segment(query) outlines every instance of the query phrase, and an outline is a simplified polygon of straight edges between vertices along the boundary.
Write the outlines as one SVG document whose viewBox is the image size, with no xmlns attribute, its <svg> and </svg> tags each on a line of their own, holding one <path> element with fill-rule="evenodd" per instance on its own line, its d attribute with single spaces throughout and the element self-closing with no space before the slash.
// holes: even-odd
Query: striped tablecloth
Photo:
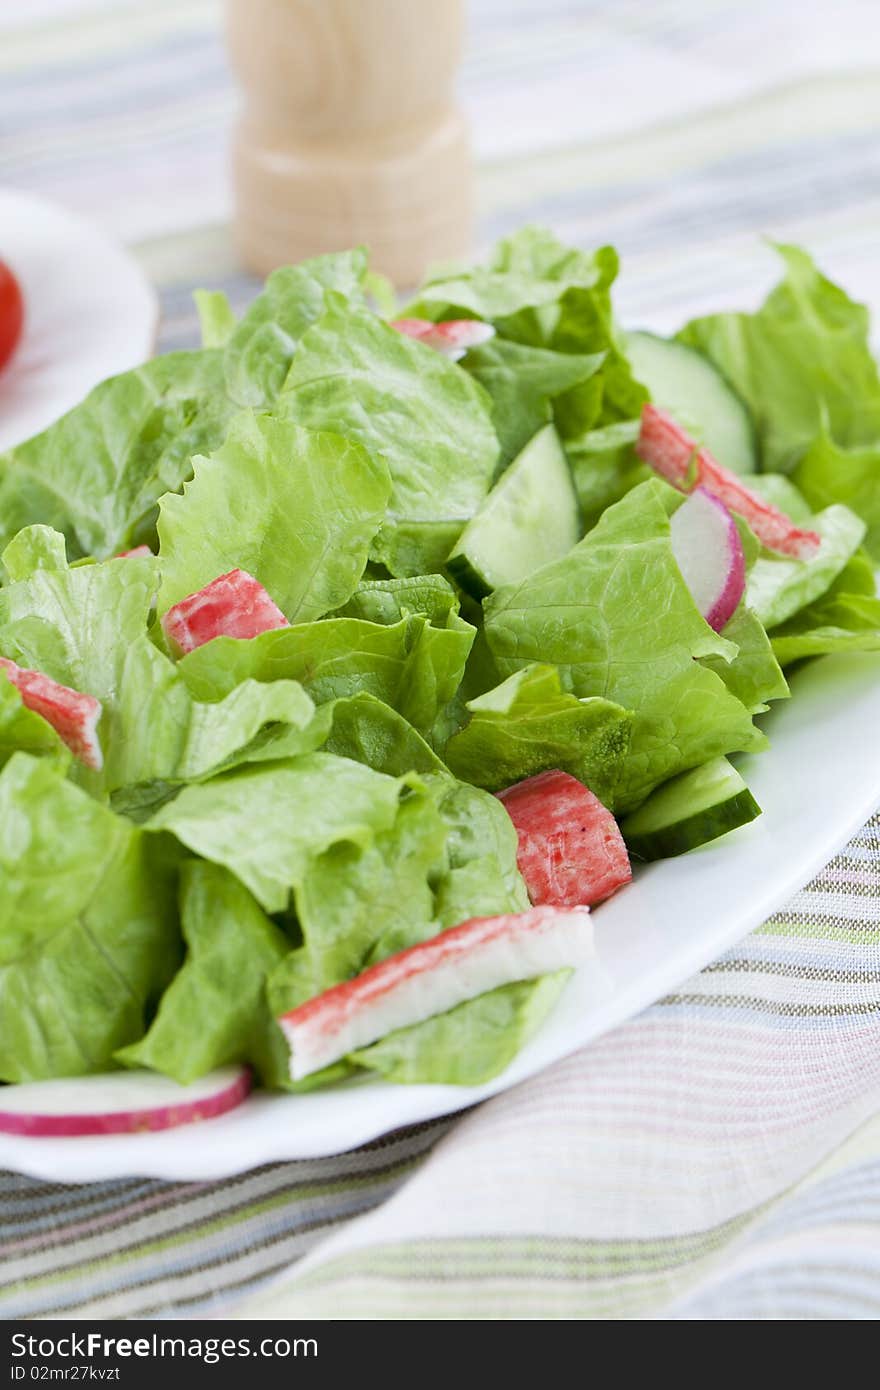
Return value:
<svg viewBox="0 0 880 1390">
<path fill-rule="evenodd" d="M 856 1318 L 880 1316 L 880 816 L 781 913 L 675 994 L 551 1071 L 463 1116 L 419 1127 L 333 1159 L 270 1166 L 229 1182 L 188 1185 L 133 1180 L 67 1188 L 0 1174 L 0 1312 L 3 1316 L 476 1317 Z M 584 245 L 612 239 L 625 257 L 618 305 L 626 321 L 666 329 L 693 312 L 756 299 L 774 273 L 761 234 L 807 242 L 827 268 L 880 308 L 880 16 L 872 0 L 818 7 L 768 0 L 474 0 L 461 95 L 473 118 L 479 164 L 480 242 L 533 219 Z M 193 286 L 223 287 L 240 306 L 256 287 L 237 267 L 229 238 L 225 146 L 234 104 L 213 0 L 32 0 L 0 9 L 0 183 L 49 194 L 96 218 L 132 245 L 163 294 L 163 348 L 194 342 Z"/>
</svg>

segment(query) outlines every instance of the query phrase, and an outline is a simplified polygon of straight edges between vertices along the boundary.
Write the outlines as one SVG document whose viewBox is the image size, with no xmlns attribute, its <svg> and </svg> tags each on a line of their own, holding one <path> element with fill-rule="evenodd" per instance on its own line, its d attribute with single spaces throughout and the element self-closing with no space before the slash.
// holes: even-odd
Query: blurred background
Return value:
<svg viewBox="0 0 880 1390">
<path fill-rule="evenodd" d="M 880 10 L 874 0 L 849 0 L 818 7 L 773 0 L 469 0 L 465 49 L 459 72 L 459 96 L 471 124 L 476 170 L 475 250 L 525 221 L 545 221 L 562 237 L 587 246 L 613 241 L 624 259 L 617 305 L 626 323 L 667 330 L 692 313 L 726 305 L 754 303 L 774 276 L 773 260 L 760 237 L 802 240 L 859 297 L 880 306 Z M 238 309 L 254 294 L 257 281 L 240 267 L 230 235 L 229 137 L 239 100 L 224 46 L 222 0 L 8 0 L 0 9 L 0 184 L 49 197 L 86 215 L 129 246 L 162 296 L 160 348 L 190 345 L 198 336 L 190 294 L 195 285 L 224 288 Z"/>
</svg>

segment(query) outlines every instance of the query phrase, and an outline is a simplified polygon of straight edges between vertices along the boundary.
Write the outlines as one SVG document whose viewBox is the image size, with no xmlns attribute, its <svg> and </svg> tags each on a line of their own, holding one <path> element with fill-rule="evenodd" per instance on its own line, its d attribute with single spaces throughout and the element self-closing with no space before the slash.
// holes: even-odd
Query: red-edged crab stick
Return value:
<svg viewBox="0 0 880 1390">
<path fill-rule="evenodd" d="M 246 571 L 235 569 L 218 577 L 201 589 L 179 601 L 166 612 L 160 623 L 173 651 L 185 654 L 220 635 L 248 639 L 267 631 L 290 625 L 285 616 L 259 581 Z"/>
<path fill-rule="evenodd" d="M 51 725 L 62 740 L 85 765 L 94 770 L 102 770 L 103 757 L 97 732 L 97 727 L 102 711 L 101 702 L 95 697 L 72 689 L 35 670 L 18 666 L 14 661 L 0 657 L 0 668 L 20 693 L 23 705 Z"/>
<path fill-rule="evenodd" d="M 329 989 L 278 1019 L 291 1048 L 291 1077 L 296 1081 L 395 1031 L 447 1011 L 472 998 L 501 986 L 582 964 L 593 956 L 592 928 L 586 908 L 564 911 L 543 907 L 517 914 L 472 919 L 389 957 L 350 980 Z"/>
<path fill-rule="evenodd" d="M 639 438 L 635 447 L 638 456 L 675 487 L 687 492 L 701 486 L 730 509 L 742 516 L 765 547 L 801 560 L 810 559 L 821 543 L 821 537 L 814 531 L 798 527 L 792 519 L 750 490 L 737 475 L 724 468 L 705 447 L 700 447 L 668 413 L 648 402 L 643 408 Z"/>
<path fill-rule="evenodd" d="M 496 334 L 493 326 L 478 320 L 452 320 L 438 323 L 418 318 L 401 318 L 392 322 L 391 326 L 402 334 L 436 350 L 453 361 L 459 360 L 472 348 L 483 345 Z"/>
</svg>

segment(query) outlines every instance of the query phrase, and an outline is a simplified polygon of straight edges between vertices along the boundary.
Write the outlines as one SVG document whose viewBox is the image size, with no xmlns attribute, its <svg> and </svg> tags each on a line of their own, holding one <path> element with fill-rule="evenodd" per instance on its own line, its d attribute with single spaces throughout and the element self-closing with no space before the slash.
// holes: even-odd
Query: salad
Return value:
<svg viewBox="0 0 880 1390">
<path fill-rule="evenodd" d="M 864 311 L 795 247 L 779 246 L 784 276 L 757 313 L 723 313 L 688 322 L 672 340 L 621 329 L 611 309 L 616 253 L 568 248 L 537 227 L 499 242 L 484 265 L 434 274 L 402 313 L 359 249 L 276 271 L 240 321 L 221 294 L 199 292 L 204 347 L 165 355 L 103 383 L 55 425 L 0 458 L 0 1082 L 0 1127 L 42 1133 L 157 1126 L 214 1113 L 242 1099 L 249 1083 L 294 1092 L 373 1072 L 392 1082 L 481 1084 L 505 1068 L 554 1007 L 572 969 L 591 957 L 591 908 L 628 884 L 632 862 L 686 852 L 755 818 L 760 810 L 728 756 L 767 746 L 755 717 L 790 694 L 784 671 L 800 660 L 844 649 L 880 649 L 880 384 Z M 85 1118 L 74 1098 L 79 1076 L 111 1098 Z"/>
</svg>

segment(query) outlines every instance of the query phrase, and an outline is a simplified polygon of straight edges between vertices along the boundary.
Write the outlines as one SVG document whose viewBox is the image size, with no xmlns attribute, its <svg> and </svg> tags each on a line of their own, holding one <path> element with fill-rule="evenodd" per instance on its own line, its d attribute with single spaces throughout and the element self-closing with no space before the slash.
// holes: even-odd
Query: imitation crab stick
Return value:
<svg viewBox="0 0 880 1390">
<path fill-rule="evenodd" d="M 765 547 L 798 559 L 808 560 L 819 547 L 821 539 L 816 532 L 798 527 L 787 515 L 771 505 L 749 489 L 737 475 L 724 468 L 707 449 L 699 446 L 684 429 L 667 412 L 648 402 L 643 408 L 639 438 L 635 448 L 638 456 L 669 482 L 687 493 L 699 485 L 744 518 Z"/>
<path fill-rule="evenodd" d="M 436 350 L 454 361 L 459 360 L 469 349 L 482 345 L 494 336 L 495 330 L 492 325 L 476 320 L 452 320 L 438 323 L 416 318 L 402 318 L 392 322 L 391 326 L 404 335 Z"/>
<path fill-rule="evenodd" d="M 558 769 L 540 773 L 498 793 L 518 833 L 517 862 L 533 904 L 562 908 L 598 904 L 632 879 L 626 846 L 613 816 L 592 792 L 576 778 Z"/>
<path fill-rule="evenodd" d="M 289 626 L 286 618 L 263 586 L 249 573 L 240 569 L 234 569 L 212 581 L 203 588 L 181 600 L 167 611 L 161 621 L 163 630 L 172 648 L 183 655 L 221 635 L 239 638 L 251 638 L 265 631 Z"/>
<path fill-rule="evenodd" d="M 103 757 L 96 729 L 102 712 L 101 702 L 93 696 L 76 691 L 35 670 L 20 667 L 12 660 L 0 657 L 0 667 L 19 692 L 24 706 L 48 722 L 71 751 L 89 768 L 100 771 L 103 766 Z"/>
<path fill-rule="evenodd" d="M 131 549 L 118 552 L 116 558 L 142 558 L 151 557 L 153 553 L 150 547 L 144 543 Z"/>
<path fill-rule="evenodd" d="M 349 981 L 329 989 L 278 1019 L 291 1048 L 291 1077 L 296 1081 L 383 1037 L 389 1032 L 417 1023 L 500 986 L 584 963 L 592 954 L 592 930 L 587 910 L 560 911 L 549 908 L 534 908 L 522 913 L 470 920 L 385 959 Z"/>
</svg>

